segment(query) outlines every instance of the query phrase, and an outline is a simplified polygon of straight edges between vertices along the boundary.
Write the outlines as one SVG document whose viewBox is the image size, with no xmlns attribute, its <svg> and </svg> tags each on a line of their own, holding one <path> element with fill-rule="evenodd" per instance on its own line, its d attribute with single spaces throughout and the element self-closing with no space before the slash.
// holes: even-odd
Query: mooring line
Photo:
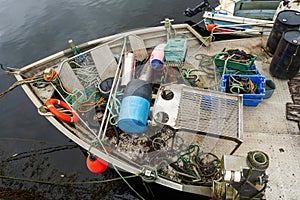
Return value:
<svg viewBox="0 0 300 200">
<path fill-rule="evenodd" d="M 39 180 L 24 178 L 20 178 L 16 177 L 6 176 L 0 175 L 0 179 L 7 179 L 11 180 L 20 181 L 36 183 L 44 184 L 55 185 L 75 185 L 92 184 L 107 183 L 109 182 L 121 180 L 124 178 L 128 179 L 130 178 L 134 178 L 139 176 L 137 173 L 136 175 L 132 175 L 121 178 L 121 177 L 114 178 L 110 179 L 95 181 L 87 181 L 69 182 L 61 182 L 49 181 Z"/>
</svg>

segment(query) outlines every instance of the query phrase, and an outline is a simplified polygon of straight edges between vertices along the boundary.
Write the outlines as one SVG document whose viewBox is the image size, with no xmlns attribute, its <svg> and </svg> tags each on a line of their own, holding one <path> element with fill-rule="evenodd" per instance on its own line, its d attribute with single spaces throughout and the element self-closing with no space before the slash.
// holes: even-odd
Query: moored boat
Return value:
<svg viewBox="0 0 300 200">
<path fill-rule="evenodd" d="M 212 9 L 207 0 L 205 4 L 201 3 L 194 8 L 186 10 L 187 16 L 191 16 L 196 14 L 201 11 L 204 11 L 202 18 L 203 17 L 205 28 L 209 31 L 213 30 L 229 34 L 248 36 L 252 35 L 256 36 L 260 34 L 267 35 L 270 33 L 274 22 L 276 18 L 281 11 L 288 10 L 300 11 L 300 2 L 297 0 L 288 1 L 270 0 L 253 1 L 249 0 L 240 0 L 236 1 L 226 0 L 220 0 L 219 5 Z M 201 7 L 201 9 L 197 8 Z"/>
<path fill-rule="evenodd" d="M 297 123 L 285 120 L 285 102 L 290 101 L 285 80 L 274 79 L 280 92 L 266 101 L 260 101 L 264 93 L 250 95 L 250 102 L 256 105 L 246 107 L 243 96 L 221 92 L 222 82 L 219 69 L 215 64 L 217 55 L 224 53 L 224 49 L 242 49 L 255 56 L 255 65 L 262 75 L 271 78 L 268 70 L 271 58 L 262 48 L 266 45 L 267 38 L 263 37 L 226 41 L 212 42 L 210 37 L 204 38 L 187 24 L 172 25 L 170 19 L 164 21 L 165 26 L 141 29 L 97 39 L 77 46 L 70 40 L 71 48 L 38 61 L 22 68 L 9 71 L 18 79 L 16 86 L 20 84 L 39 112 L 67 137 L 85 149 L 89 153 L 88 164 L 98 162 L 101 169 L 88 165 L 96 173 L 105 171 L 107 165 L 139 176 L 147 183 L 154 182 L 181 191 L 222 199 L 250 198 L 261 199 L 267 187 L 266 169 L 271 173 L 276 173 L 277 165 L 283 165 L 274 150 L 283 143 L 289 143 L 290 139 L 282 139 L 277 132 L 295 139 L 290 147 L 284 147 L 295 154 L 298 147 L 296 134 L 300 132 Z M 272 192 L 267 194 L 271 200 L 273 191 L 279 191 L 282 180 L 275 180 L 270 185 Z M 293 177 L 282 171 L 281 177 L 297 178 L 298 174 Z M 289 166 L 294 170 L 298 167 L 289 159 Z M 262 91 L 266 88 L 261 78 L 259 84 Z M 269 165 L 269 161 L 280 161 L 275 165 Z M 264 142 L 272 136 L 272 144 Z M 291 185 L 290 190 L 295 189 Z"/>
</svg>

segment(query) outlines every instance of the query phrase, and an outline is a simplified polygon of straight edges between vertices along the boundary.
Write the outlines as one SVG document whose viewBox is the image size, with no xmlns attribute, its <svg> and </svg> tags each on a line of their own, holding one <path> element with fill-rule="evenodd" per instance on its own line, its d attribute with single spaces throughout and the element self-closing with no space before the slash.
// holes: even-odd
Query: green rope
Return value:
<svg viewBox="0 0 300 200">
<path fill-rule="evenodd" d="M 157 180 L 158 174 L 157 169 L 153 167 L 146 165 L 144 165 L 141 173 L 140 176 L 144 182 L 149 183 L 155 182 L 156 178 Z M 148 175 L 147 176 L 147 171 L 150 171 L 150 174 Z"/>
<path fill-rule="evenodd" d="M 110 101 L 108 105 L 108 111 L 110 112 L 111 116 L 109 120 L 110 124 L 114 126 L 116 126 L 118 121 L 117 119 L 118 119 L 120 109 L 121 105 L 121 103 L 119 99 L 118 100 L 117 96 L 123 96 L 123 90 L 119 90 L 121 91 L 117 91 L 116 93 L 112 94 L 111 99 L 112 97 L 113 101 Z M 112 106 L 113 108 L 113 109 L 111 108 Z M 113 111 L 114 109 L 115 113 Z"/>
<path fill-rule="evenodd" d="M 180 164 L 180 162 L 182 162 L 185 173 L 192 174 L 194 174 L 188 170 L 189 168 L 189 163 L 191 163 L 193 156 L 197 156 L 198 157 L 200 149 L 201 148 L 197 145 L 191 145 L 184 149 L 179 151 L 180 156 L 178 158 L 176 162 L 176 170 L 178 171 Z M 194 152 L 196 152 L 196 155 L 193 155 Z"/>
<path fill-rule="evenodd" d="M 179 155 L 177 161 L 175 165 L 175 168 L 179 175 L 182 171 L 185 175 L 189 175 L 190 177 L 188 178 L 197 179 L 192 181 L 192 184 L 195 180 L 197 182 L 201 181 L 201 184 L 207 184 L 211 183 L 211 178 L 217 174 L 219 168 L 220 162 L 219 158 L 214 154 L 212 153 L 200 152 L 200 149 L 198 145 L 191 145 L 187 147 L 188 148 L 178 150 Z M 205 161 L 205 157 L 206 157 L 209 156 L 213 159 L 206 162 Z"/>
<path fill-rule="evenodd" d="M 236 94 L 242 94 L 244 93 L 255 94 L 255 93 L 257 89 L 257 85 L 250 80 L 249 77 L 246 81 L 244 80 L 238 81 L 240 80 L 238 80 L 232 76 L 230 76 L 229 83 L 229 89 L 231 93 Z M 254 86 L 253 91 L 250 86 L 252 84 Z"/>
</svg>

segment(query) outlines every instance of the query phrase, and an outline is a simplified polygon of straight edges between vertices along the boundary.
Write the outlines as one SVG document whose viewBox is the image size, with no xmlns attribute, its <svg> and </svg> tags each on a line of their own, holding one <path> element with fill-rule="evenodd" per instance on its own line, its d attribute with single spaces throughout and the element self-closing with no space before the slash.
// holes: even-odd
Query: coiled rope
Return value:
<svg viewBox="0 0 300 200">
<path fill-rule="evenodd" d="M 211 178 L 217 176 L 219 169 L 220 161 L 218 157 L 212 153 L 201 152 L 199 146 L 197 145 L 191 145 L 179 151 L 179 155 L 177 160 L 175 164 L 175 169 L 178 174 L 183 176 L 188 177 L 193 179 L 192 183 L 196 182 L 200 182 L 203 184 L 210 184 L 213 178 Z M 212 158 L 207 161 L 204 160 L 209 157 Z"/>
</svg>

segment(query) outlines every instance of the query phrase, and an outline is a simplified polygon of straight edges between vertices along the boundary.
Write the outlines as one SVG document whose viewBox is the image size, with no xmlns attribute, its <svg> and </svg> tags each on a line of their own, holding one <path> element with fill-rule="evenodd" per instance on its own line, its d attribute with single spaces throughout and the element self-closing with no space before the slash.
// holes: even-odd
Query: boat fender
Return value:
<svg viewBox="0 0 300 200">
<path fill-rule="evenodd" d="M 150 63 L 153 69 L 156 70 L 163 70 L 165 67 L 164 62 L 163 64 L 164 60 L 164 49 L 166 45 L 166 44 L 162 43 L 164 44 L 160 44 L 155 47 L 152 52 L 150 58 Z"/>
<path fill-rule="evenodd" d="M 216 24 L 207 24 L 207 29 L 208 31 L 212 31 L 216 26 Z"/>
<path fill-rule="evenodd" d="M 100 83 L 98 88 L 103 98 L 108 99 L 111 91 L 114 79 L 114 77 L 110 77 L 104 80 Z"/>
<path fill-rule="evenodd" d="M 96 173 L 97 174 L 105 172 L 108 166 L 108 162 L 100 158 L 93 155 L 88 155 L 87 159 L 86 160 L 86 164 L 88 168 L 92 173 Z"/>
<path fill-rule="evenodd" d="M 71 123 L 79 121 L 79 118 L 76 112 L 65 102 L 61 100 L 52 98 L 46 101 L 46 106 L 51 113 L 56 117 L 66 122 L 71 122 Z M 72 116 L 67 115 L 57 110 L 55 106 L 53 105 L 58 105 L 72 112 Z"/>
</svg>

